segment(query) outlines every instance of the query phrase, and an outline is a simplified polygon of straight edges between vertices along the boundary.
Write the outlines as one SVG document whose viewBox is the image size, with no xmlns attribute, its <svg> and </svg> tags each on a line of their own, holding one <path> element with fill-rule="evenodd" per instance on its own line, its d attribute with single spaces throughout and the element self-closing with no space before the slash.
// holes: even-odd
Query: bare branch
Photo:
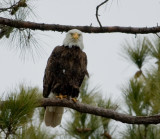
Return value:
<svg viewBox="0 0 160 139">
<path fill-rule="evenodd" d="M 100 27 L 82 26 L 71 26 L 55 24 L 51 24 L 37 23 L 24 21 L 9 19 L 1 17 L 0 18 L 0 23 L 1 25 L 5 25 L 17 28 L 24 28 L 24 29 L 28 28 L 34 30 L 51 31 L 66 32 L 71 29 L 76 29 L 74 28 L 81 30 L 82 32 L 89 33 L 110 33 L 117 32 L 124 33 L 137 34 L 141 34 L 156 33 L 160 32 L 160 26 L 150 27 L 124 27 L 116 26 L 102 27 L 102 30 Z"/>
<path fill-rule="evenodd" d="M 13 8 L 16 4 L 13 5 L 7 8 L 0 8 L 0 12 L 8 11 L 9 10 Z"/>
<path fill-rule="evenodd" d="M 96 17 L 99 24 L 102 29 L 101 21 L 100 23 L 98 11 L 100 6 L 101 6 L 107 2 L 109 1 L 107 0 L 106 0 L 100 4 L 96 7 Z"/>
<path fill-rule="evenodd" d="M 71 100 L 63 99 L 64 100 L 56 99 L 42 98 L 44 99 L 41 99 L 39 104 L 40 107 L 51 106 L 59 106 L 71 108 L 80 112 L 85 113 L 91 114 L 104 117 L 113 119 L 117 121 L 124 122 L 122 123 L 135 124 L 156 124 L 160 123 L 160 115 L 148 116 L 132 116 L 125 114 L 119 113 L 111 109 L 107 109 L 94 106 L 89 105 L 87 104 L 83 104 L 79 102 L 76 102 L 76 103 Z"/>
</svg>

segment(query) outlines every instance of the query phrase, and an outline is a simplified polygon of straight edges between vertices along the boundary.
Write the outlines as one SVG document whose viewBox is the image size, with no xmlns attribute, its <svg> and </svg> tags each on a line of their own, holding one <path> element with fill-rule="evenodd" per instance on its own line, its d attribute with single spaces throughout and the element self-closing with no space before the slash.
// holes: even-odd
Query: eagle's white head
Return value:
<svg viewBox="0 0 160 139">
<path fill-rule="evenodd" d="M 82 51 L 84 47 L 83 43 L 83 39 L 82 32 L 81 31 L 76 29 L 73 29 L 68 31 L 64 40 L 63 43 L 64 46 L 68 46 L 70 49 L 72 46 L 76 46 L 79 47 Z"/>
</svg>

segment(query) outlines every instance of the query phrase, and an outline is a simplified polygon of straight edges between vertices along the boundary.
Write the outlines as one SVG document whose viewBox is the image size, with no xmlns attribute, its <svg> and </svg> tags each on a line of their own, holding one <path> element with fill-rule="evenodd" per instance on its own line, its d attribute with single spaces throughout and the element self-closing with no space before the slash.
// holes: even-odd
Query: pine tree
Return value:
<svg viewBox="0 0 160 139">
<path fill-rule="evenodd" d="M 158 113 L 159 113 L 160 109 L 158 102 L 160 98 L 159 88 L 160 86 L 160 81 L 159 62 L 159 49 L 160 47 L 159 42 L 159 38 L 153 40 L 154 44 L 152 44 L 152 41 L 146 38 L 137 38 L 135 39 L 136 43 L 131 42 L 131 44 L 127 43 L 124 48 L 125 52 L 130 59 L 139 69 L 139 70 L 135 75 L 129 82 L 127 86 L 123 87 L 122 90 L 127 108 L 127 113 L 134 116 L 145 116 L 154 115 Z M 158 139 L 160 134 L 160 126 L 150 125 L 128 125 L 126 131 L 122 133 L 122 138 L 127 139 Z M 148 61 L 149 56 L 151 61 L 151 59 L 156 59 L 156 64 L 153 69 L 152 63 Z M 142 71 L 142 69 L 147 60 L 149 63 L 150 63 L 151 67 L 147 66 L 146 70 Z M 135 44 L 132 46 L 130 45 Z"/>
<path fill-rule="evenodd" d="M 0 118 L 0 138 L 9 139 L 13 139 L 11 138 L 18 139 L 26 139 L 30 138 L 35 139 L 45 139 L 45 138 L 49 139 L 53 139 L 55 135 L 53 135 L 49 133 L 43 128 L 42 124 L 42 120 L 41 113 L 43 113 L 43 109 L 41 108 L 37 108 L 38 104 L 38 99 L 42 97 L 42 96 L 38 88 L 32 88 L 23 86 L 25 85 L 20 85 L 19 89 L 17 89 L 13 92 L 9 92 L 5 97 L 6 98 L 1 99 Z"/>
</svg>

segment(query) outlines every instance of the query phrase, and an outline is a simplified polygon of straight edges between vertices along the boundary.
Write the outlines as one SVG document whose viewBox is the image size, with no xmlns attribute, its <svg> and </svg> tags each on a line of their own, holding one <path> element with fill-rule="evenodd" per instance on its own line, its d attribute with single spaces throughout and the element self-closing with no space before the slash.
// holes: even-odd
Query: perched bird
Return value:
<svg viewBox="0 0 160 139">
<path fill-rule="evenodd" d="M 46 98 L 58 98 L 62 99 L 66 97 L 72 99 L 75 103 L 79 93 L 79 89 L 86 74 L 88 77 L 87 64 L 87 58 L 86 53 L 82 51 L 84 47 L 83 42 L 83 38 L 81 30 L 73 29 L 69 31 L 68 31 L 64 40 L 62 46 L 59 46 L 55 47 L 50 56 L 48 60 L 47 65 L 45 71 L 43 82 L 43 96 Z M 64 109 L 63 107 L 46 107 L 44 118 L 44 119 L 46 126 L 50 126 L 55 127 L 61 123 L 61 121 Z"/>
</svg>

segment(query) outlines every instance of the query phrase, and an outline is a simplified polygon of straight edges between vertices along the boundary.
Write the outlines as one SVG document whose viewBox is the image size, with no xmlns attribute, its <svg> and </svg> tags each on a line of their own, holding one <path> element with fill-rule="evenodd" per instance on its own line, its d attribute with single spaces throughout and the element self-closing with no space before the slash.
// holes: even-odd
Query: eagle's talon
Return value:
<svg viewBox="0 0 160 139">
<path fill-rule="evenodd" d="M 62 100 L 63 98 L 67 98 L 67 95 L 58 94 L 60 95 L 55 97 L 58 98 Z"/>
<path fill-rule="evenodd" d="M 76 103 L 78 100 L 76 98 L 72 98 L 72 100 Z"/>
</svg>

